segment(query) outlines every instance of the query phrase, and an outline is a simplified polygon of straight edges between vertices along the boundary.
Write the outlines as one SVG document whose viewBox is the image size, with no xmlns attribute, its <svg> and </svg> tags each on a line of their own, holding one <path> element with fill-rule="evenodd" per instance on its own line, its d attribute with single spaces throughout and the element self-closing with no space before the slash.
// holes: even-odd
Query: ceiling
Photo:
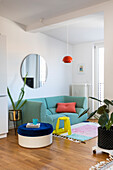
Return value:
<svg viewBox="0 0 113 170">
<path fill-rule="evenodd" d="M 0 16 L 2 16 L 20 24 L 22 24 L 26 26 L 30 26 L 33 24 L 39 23 L 42 18 L 45 20 L 63 15 L 70 12 L 78 10 L 84 8 L 92 6 L 103 2 L 107 1 L 109 0 L 0 0 Z"/>
<path fill-rule="evenodd" d="M 104 13 L 102 12 L 100 13 L 98 13 L 82 17 L 67 21 L 68 22 L 61 23 L 54 26 L 51 26 L 44 30 L 45 31 L 40 31 L 43 33 L 47 35 L 62 41 L 67 42 L 67 37 L 68 39 L 68 43 L 70 43 L 72 45 L 78 44 L 79 43 L 95 41 L 103 41 L 104 39 Z"/>
</svg>

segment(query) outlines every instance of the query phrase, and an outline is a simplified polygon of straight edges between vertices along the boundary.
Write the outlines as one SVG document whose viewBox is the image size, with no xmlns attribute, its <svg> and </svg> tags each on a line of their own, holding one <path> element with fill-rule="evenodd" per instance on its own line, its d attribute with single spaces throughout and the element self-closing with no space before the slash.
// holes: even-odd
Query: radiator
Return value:
<svg viewBox="0 0 113 170">
<path fill-rule="evenodd" d="M 72 85 L 72 96 L 83 97 L 88 97 L 88 84 L 76 84 Z"/>
<path fill-rule="evenodd" d="M 87 97 L 88 101 L 88 107 L 91 109 L 89 110 L 90 112 L 94 111 L 94 101 L 90 99 L 88 99 L 89 96 L 93 96 L 92 93 L 93 95 L 92 91 L 92 87 L 91 84 L 83 83 L 85 84 L 73 84 L 72 87 L 71 95 L 73 96 L 82 97 Z"/>
</svg>

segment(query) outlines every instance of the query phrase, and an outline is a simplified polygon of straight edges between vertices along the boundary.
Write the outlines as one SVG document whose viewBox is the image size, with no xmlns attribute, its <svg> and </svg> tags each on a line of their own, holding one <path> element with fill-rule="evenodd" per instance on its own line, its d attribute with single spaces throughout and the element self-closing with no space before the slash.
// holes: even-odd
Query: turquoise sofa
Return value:
<svg viewBox="0 0 113 170">
<path fill-rule="evenodd" d="M 34 99 L 28 99 L 26 103 L 23 107 L 22 111 L 22 115 L 23 123 L 32 122 L 33 117 L 34 118 L 39 118 L 37 119 L 41 122 L 50 123 L 53 127 L 53 129 L 55 129 L 57 121 L 58 118 L 66 116 L 70 118 L 70 121 L 71 125 L 82 122 L 83 121 L 87 120 L 87 113 L 81 117 L 79 119 L 78 116 L 81 115 L 84 110 L 87 109 L 87 99 L 86 97 L 82 97 L 64 96 L 57 96 L 55 97 L 38 98 Z M 57 103 L 67 103 L 70 102 L 76 102 L 76 113 L 56 113 L 56 109 Z M 60 128 L 64 127 L 64 123 L 62 120 L 60 123 Z"/>
</svg>

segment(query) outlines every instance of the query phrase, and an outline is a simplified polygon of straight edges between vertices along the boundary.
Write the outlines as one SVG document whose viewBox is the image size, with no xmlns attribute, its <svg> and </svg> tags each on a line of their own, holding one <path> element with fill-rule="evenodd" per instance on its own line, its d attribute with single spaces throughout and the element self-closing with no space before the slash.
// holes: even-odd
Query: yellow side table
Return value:
<svg viewBox="0 0 113 170">
<path fill-rule="evenodd" d="M 71 129 L 70 122 L 70 118 L 68 117 L 59 117 L 57 121 L 56 128 L 53 132 L 53 134 L 55 134 L 60 135 L 60 134 L 68 132 L 68 135 L 71 135 Z M 59 128 L 60 120 L 64 120 L 64 128 Z"/>
</svg>

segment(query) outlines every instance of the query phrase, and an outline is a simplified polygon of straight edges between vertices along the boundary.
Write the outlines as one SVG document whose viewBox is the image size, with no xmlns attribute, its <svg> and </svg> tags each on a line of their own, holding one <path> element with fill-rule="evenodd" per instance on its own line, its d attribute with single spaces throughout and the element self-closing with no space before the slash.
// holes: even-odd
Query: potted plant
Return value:
<svg viewBox="0 0 113 170">
<path fill-rule="evenodd" d="M 9 97 L 12 104 L 13 109 L 11 110 L 9 110 L 9 119 L 12 121 L 16 121 L 21 120 L 22 115 L 22 111 L 20 110 L 27 101 L 28 100 L 24 100 L 22 103 L 22 100 L 24 96 L 25 93 L 24 88 L 25 87 L 27 74 L 26 75 L 24 80 L 24 84 L 22 88 L 21 87 L 21 91 L 18 98 L 17 102 L 15 104 L 14 102 L 8 87 L 7 88 L 7 92 Z"/>
<path fill-rule="evenodd" d="M 113 106 L 113 102 L 107 99 L 105 99 L 102 101 L 98 99 L 93 97 L 88 97 L 95 100 L 99 102 L 100 102 L 101 106 L 96 110 L 89 115 L 88 118 L 89 119 L 97 113 L 100 115 L 99 120 L 98 118 L 98 122 L 100 126 L 99 128 L 98 126 L 98 146 L 101 148 L 111 150 L 113 149 L 113 125 L 112 127 L 113 121 L 113 112 L 111 113 L 109 108 L 111 107 L 109 106 Z M 84 111 L 79 117 L 83 116 L 89 109 L 88 109 Z"/>
</svg>

